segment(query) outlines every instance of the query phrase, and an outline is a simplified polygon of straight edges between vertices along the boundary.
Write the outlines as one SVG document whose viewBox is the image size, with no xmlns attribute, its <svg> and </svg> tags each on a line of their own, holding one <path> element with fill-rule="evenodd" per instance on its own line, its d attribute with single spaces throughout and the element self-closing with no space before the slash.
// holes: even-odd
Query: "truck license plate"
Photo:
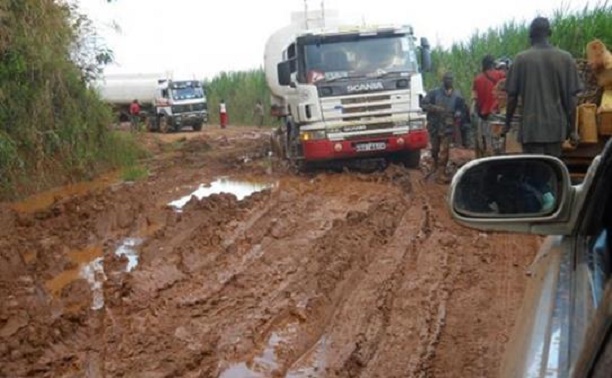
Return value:
<svg viewBox="0 0 612 378">
<path fill-rule="evenodd" d="M 377 151 L 386 149 L 386 143 L 384 142 L 371 142 L 367 143 L 363 143 L 357 144 L 355 146 L 356 151 L 359 152 Z"/>
</svg>

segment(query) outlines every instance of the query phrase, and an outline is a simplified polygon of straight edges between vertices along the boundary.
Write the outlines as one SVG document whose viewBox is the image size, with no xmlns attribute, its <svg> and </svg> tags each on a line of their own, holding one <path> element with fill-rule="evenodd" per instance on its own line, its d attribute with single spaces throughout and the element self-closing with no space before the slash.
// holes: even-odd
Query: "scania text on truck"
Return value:
<svg viewBox="0 0 612 378">
<path fill-rule="evenodd" d="M 361 158 L 382 158 L 403 163 L 409 167 L 418 167 L 420 160 L 420 151 L 427 147 L 426 117 L 419 104 L 425 93 L 417 56 L 420 49 L 421 63 L 427 70 L 430 64 L 429 45 L 423 37 L 420 48 L 416 46 L 413 30 L 410 26 L 349 26 L 331 25 L 324 19 L 307 20 L 307 15 L 294 15 L 292 24 L 274 33 L 267 42 L 264 57 L 266 80 L 271 92 L 272 115 L 283 121 L 272 137 L 273 150 L 276 154 L 299 164 Z"/>
<path fill-rule="evenodd" d="M 146 123 L 149 130 L 162 132 L 179 131 L 186 126 L 190 126 L 196 131 L 201 130 L 203 126 L 208 120 L 207 101 L 204 89 L 201 82 L 197 80 L 177 80 L 164 78 L 160 75 L 115 75 L 108 76 L 98 84 L 100 94 L 103 100 L 112 105 L 119 113 L 120 120 L 127 120 L 129 116 L 129 105 L 134 100 L 138 100 L 142 109 L 142 118 Z"/>
</svg>

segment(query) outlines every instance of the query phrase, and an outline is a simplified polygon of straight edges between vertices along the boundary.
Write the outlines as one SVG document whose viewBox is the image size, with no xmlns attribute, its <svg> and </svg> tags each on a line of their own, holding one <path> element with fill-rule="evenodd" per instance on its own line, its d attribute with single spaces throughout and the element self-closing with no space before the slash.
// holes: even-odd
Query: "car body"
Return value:
<svg viewBox="0 0 612 378">
<path fill-rule="evenodd" d="M 540 155 L 507 155 L 474 160 L 462 167 L 453 178 L 448 198 L 451 215 L 460 224 L 481 230 L 548 235 L 528 270 L 529 280 L 522 306 L 504 356 L 500 371 L 500 377 L 612 377 L 612 144 L 608 142 L 602 153 L 594 159 L 582 183 L 572 186 L 569 173 L 563 162 L 557 158 Z"/>
</svg>

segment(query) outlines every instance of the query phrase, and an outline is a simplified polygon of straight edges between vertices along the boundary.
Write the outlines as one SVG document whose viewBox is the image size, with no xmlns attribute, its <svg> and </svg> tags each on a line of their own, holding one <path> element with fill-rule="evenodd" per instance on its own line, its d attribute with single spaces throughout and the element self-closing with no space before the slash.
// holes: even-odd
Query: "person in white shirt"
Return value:
<svg viewBox="0 0 612 378">
<path fill-rule="evenodd" d="M 222 99 L 219 105 L 220 125 L 221 128 L 226 128 L 228 120 L 228 117 L 226 105 L 224 99 Z"/>
</svg>

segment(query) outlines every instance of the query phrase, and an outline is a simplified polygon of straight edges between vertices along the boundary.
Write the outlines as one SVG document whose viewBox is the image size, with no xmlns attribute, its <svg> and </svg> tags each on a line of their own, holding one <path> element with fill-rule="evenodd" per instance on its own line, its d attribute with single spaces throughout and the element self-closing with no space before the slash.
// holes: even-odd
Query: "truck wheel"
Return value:
<svg viewBox="0 0 612 378">
<path fill-rule="evenodd" d="M 201 131 L 203 127 L 204 122 L 199 122 L 201 123 L 197 123 L 193 126 L 193 130 L 196 131 Z"/>
<path fill-rule="evenodd" d="M 270 139 L 270 146 L 272 154 L 277 158 L 282 160 L 286 159 L 286 155 L 284 147 L 284 135 L 276 131 L 271 134 Z"/>
<path fill-rule="evenodd" d="M 404 153 L 403 154 L 401 160 L 405 167 L 410 168 L 418 168 L 420 164 L 420 156 L 421 158 L 420 150 L 411 150 L 413 151 L 408 151 Z"/>
<path fill-rule="evenodd" d="M 168 133 L 170 130 L 170 126 L 167 117 L 163 116 L 162 115 L 159 119 L 158 124 L 159 124 L 159 128 L 158 128 L 161 133 Z"/>
<path fill-rule="evenodd" d="M 155 124 L 154 119 L 148 116 L 147 115 L 144 119 L 144 124 L 145 130 L 151 132 L 155 130 Z"/>
</svg>

